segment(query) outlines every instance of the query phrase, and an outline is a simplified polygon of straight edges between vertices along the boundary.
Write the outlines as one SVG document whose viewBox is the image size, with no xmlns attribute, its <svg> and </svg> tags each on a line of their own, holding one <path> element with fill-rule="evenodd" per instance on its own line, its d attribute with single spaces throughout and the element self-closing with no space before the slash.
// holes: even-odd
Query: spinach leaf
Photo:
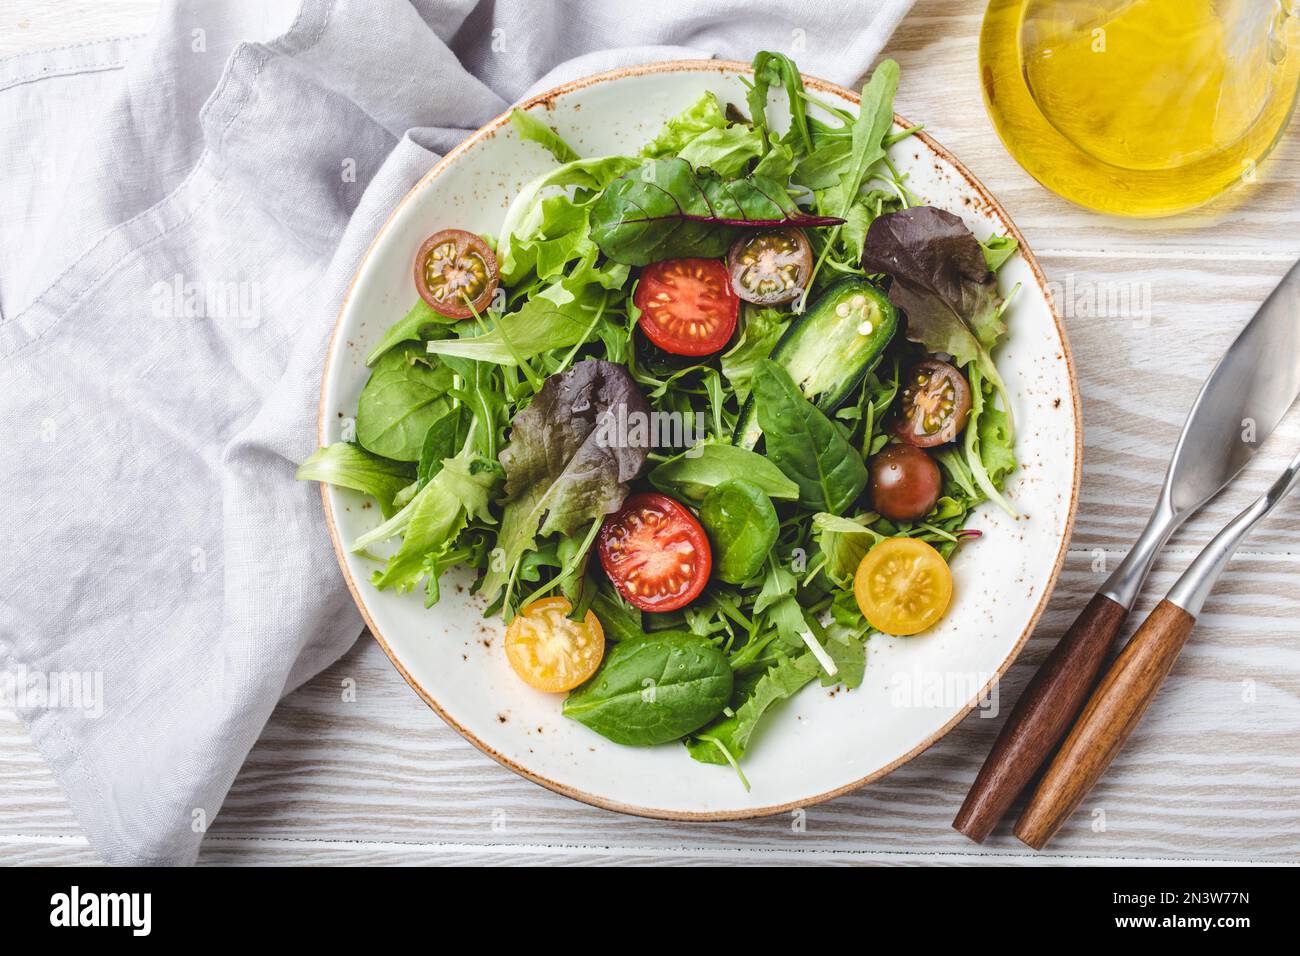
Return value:
<svg viewBox="0 0 1300 956">
<path fill-rule="evenodd" d="M 297 480 L 314 480 L 359 491 L 376 498 L 385 519 L 394 514 L 394 497 L 413 480 L 414 474 L 409 463 L 395 461 L 374 455 L 355 443 L 337 442 L 315 452 L 300 465 L 295 474 Z"/>
<path fill-rule="evenodd" d="M 418 466 L 416 492 L 420 490 L 441 470 L 444 460 L 453 457 L 464 445 L 473 417 L 466 406 L 462 404 L 450 409 L 429 427 L 422 445 Z"/>
<path fill-rule="evenodd" d="M 527 408 L 517 414 L 512 425 L 510 444 L 499 455 L 507 477 L 503 516 L 497 542 L 501 555 L 482 580 L 481 591 L 491 602 L 509 581 L 522 554 L 534 548 L 537 535 L 559 533 L 568 536 L 619 508 L 628 492 L 628 483 L 639 475 L 648 450 L 617 433 L 618 423 L 630 421 L 634 415 L 649 416 L 649 406 L 625 367 L 598 360 L 584 360 L 567 371 L 548 378 Z"/>
<path fill-rule="evenodd" d="M 359 396 L 356 424 L 358 442 L 369 451 L 394 460 L 418 462 L 425 436 L 430 426 L 448 412 L 451 406 L 447 393 L 452 386 L 453 372 L 435 360 L 430 360 L 420 345 L 409 342 L 393 348 L 380 358 Z"/>
<path fill-rule="evenodd" d="M 651 746 L 675 740 L 718 717 L 732 694 L 733 675 L 722 652 L 710 640 L 683 632 L 660 632 L 648 637 L 618 643 L 608 652 L 599 670 L 585 683 L 573 691 L 565 701 L 561 712 L 614 742 L 632 746 Z"/>
<path fill-rule="evenodd" d="M 641 150 L 641 155 L 650 158 L 658 158 L 676 156 L 695 138 L 711 130 L 726 127 L 729 121 L 716 95 L 710 91 L 706 93 L 689 108 L 668 120 L 654 139 Z"/>
<path fill-rule="evenodd" d="M 530 113 L 516 108 L 511 111 L 510 122 L 515 129 L 524 140 L 534 142 L 546 148 L 560 163 L 568 163 L 579 159 L 578 155 L 563 139 L 557 132 Z"/>
<path fill-rule="evenodd" d="M 858 565 L 869 549 L 886 538 L 859 521 L 826 513 L 817 513 L 812 520 L 813 533 L 826 560 L 825 574 L 836 584 L 843 588 L 851 588 Z"/>
<path fill-rule="evenodd" d="M 810 650 L 796 656 L 782 656 L 764 672 L 741 702 L 733 701 L 734 716 L 723 717 L 699 730 L 685 742 L 691 757 L 703 763 L 726 764 L 740 760 L 746 752 L 759 721 L 772 705 L 789 698 L 823 672 L 822 668 Z"/>
<path fill-rule="evenodd" d="M 867 471 L 861 456 L 833 423 L 804 397 L 783 367 L 768 358 L 757 363 L 753 379 L 758 419 L 765 436 L 767 455 L 800 489 L 799 503 L 805 507 L 837 514 L 843 513 L 859 496 L 867 483 Z"/>
<path fill-rule="evenodd" d="M 410 341 L 419 341 L 429 336 L 429 332 L 438 331 L 437 338 L 449 334 L 448 330 L 455 320 L 442 315 L 420 298 L 403 318 L 389 328 L 379 343 L 366 358 L 366 366 L 374 366 L 382 356 L 397 345 Z"/>
<path fill-rule="evenodd" d="M 711 442 L 701 444 L 655 467 L 648 476 L 650 483 L 659 490 L 695 502 L 702 502 L 711 490 L 731 479 L 744 478 L 756 486 L 771 499 L 794 500 L 799 497 L 799 487 L 768 459 L 750 450 L 736 446 Z"/>
<path fill-rule="evenodd" d="M 819 226 L 836 224 L 841 219 L 807 214 L 790 199 L 783 184 L 756 176 L 728 180 L 707 169 L 695 170 L 685 159 L 654 159 L 619 177 L 601 192 L 591 211 L 592 238 L 611 260 L 635 266 L 678 256 L 718 257 L 725 253 L 736 233 L 736 226 Z"/>
<path fill-rule="evenodd" d="M 1001 317 L 1001 299 L 994 274 L 990 271 L 982 247 L 959 217 L 934 207 L 918 206 L 878 217 L 869 228 L 862 256 L 863 269 L 888 274 L 892 279 L 889 294 L 893 303 L 907 314 L 906 336 L 933 352 L 947 352 L 962 366 L 974 364 L 1010 405 L 1006 389 L 989 353 L 1007 331 Z"/>
<path fill-rule="evenodd" d="M 713 543 L 714 571 L 723 582 L 741 584 L 751 579 L 762 567 L 769 551 L 775 544 L 779 533 L 779 520 L 770 498 L 756 485 L 744 479 L 731 479 L 718 485 L 705 498 L 700 510 L 700 518 Z"/>
</svg>

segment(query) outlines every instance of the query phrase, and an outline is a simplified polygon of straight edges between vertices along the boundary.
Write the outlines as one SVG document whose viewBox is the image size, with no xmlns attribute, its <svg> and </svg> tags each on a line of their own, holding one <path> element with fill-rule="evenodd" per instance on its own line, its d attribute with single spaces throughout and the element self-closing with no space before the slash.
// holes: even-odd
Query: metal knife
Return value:
<svg viewBox="0 0 1300 956">
<path fill-rule="evenodd" d="M 1034 791 L 1015 827 L 1015 835 L 1034 849 L 1041 849 L 1072 814 L 1121 749 L 1151 703 L 1181 651 L 1212 588 L 1251 529 L 1300 483 L 1300 454 L 1264 494 L 1234 518 L 1195 559 L 1164 598 L 1141 625 L 1103 677 Z"/>
<path fill-rule="evenodd" d="M 1178 440 L 1154 512 L 1134 546 L 1055 647 L 1016 703 L 953 823 L 954 829 L 981 843 L 1064 737 L 1095 682 L 1108 651 L 1124 623 L 1160 549 L 1178 527 L 1236 476 L 1300 394 L 1300 265 L 1294 264 L 1215 366 L 1197 396 Z"/>
</svg>

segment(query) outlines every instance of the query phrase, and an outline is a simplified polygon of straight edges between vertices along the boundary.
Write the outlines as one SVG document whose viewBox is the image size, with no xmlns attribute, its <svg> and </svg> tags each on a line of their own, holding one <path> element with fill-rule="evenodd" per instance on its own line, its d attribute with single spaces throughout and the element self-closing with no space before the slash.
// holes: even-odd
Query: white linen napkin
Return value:
<svg viewBox="0 0 1300 956">
<path fill-rule="evenodd" d="M 301 3 L 181 0 L 165 6 L 152 34 L 0 59 L 0 394 L 0 430 L 5 442 L 0 527 L 0 704 L 16 707 L 65 791 L 94 848 L 109 863 L 191 863 L 241 764 L 278 700 L 342 655 L 363 629 L 336 567 L 315 484 L 294 481 L 295 466 L 312 451 L 323 357 L 338 305 L 360 256 L 398 199 L 451 145 L 526 94 L 590 72 L 651 60 L 718 56 L 748 61 L 759 48 L 789 51 L 805 71 L 848 84 L 866 71 L 911 0 L 861 0 L 813 5 L 799 0 L 550 0 L 305 0 Z"/>
</svg>

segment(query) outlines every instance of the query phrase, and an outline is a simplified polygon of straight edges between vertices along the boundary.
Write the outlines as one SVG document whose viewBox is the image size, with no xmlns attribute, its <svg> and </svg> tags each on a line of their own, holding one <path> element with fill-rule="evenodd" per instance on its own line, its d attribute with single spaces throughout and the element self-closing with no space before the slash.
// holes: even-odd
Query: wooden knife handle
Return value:
<svg viewBox="0 0 1300 956">
<path fill-rule="evenodd" d="M 1101 594 L 1096 594 L 1050 654 L 1019 698 L 953 823 L 954 828 L 976 842 L 982 842 L 1060 742 L 1083 703 L 1128 612 L 1122 605 Z"/>
<path fill-rule="evenodd" d="M 1164 599 L 1143 623 L 1099 683 L 1066 740 L 1048 768 L 1015 827 L 1015 835 L 1034 849 L 1041 849 L 1071 815 L 1115 757 L 1140 720 L 1171 669 L 1195 623 L 1195 618 L 1182 608 Z"/>
</svg>

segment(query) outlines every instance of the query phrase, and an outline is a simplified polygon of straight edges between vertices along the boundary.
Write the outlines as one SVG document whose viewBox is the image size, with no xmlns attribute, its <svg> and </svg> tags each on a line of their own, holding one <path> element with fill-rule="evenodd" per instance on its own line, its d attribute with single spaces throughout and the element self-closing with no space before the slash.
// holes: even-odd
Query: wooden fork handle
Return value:
<svg viewBox="0 0 1300 956">
<path fill-rule="evenodd" d="M 1034 849 L 1041 849 L 1072 814 L 1110 764 L 1141 719 L 1171 669 L 1195 623 L 1195 618 L 1182 608 L 1166 599 L 1161 602 L 1136 632 L 1104 676 L 1026 806 L 1014 830 L 1016 836 Z"/>
<path fill-rule="evenodd" d="M 1020 696 L 953 823 L 954 828 L 976 842 L 982 842 L 1054 751 L 1087 698 L 1112 644 L 1128 613 L 1120 603 L 1097 593 L 1061 639 Z"/>
</svg>

